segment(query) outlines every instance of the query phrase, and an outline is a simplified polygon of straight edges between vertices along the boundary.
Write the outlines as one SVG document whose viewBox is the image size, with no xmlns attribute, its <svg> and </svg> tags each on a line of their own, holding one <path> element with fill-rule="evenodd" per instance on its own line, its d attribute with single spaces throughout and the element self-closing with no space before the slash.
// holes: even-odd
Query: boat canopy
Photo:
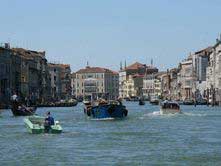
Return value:
<svg viewBox="0 0 221 166">
<path fill-rule="evenodd" d="M 164 109 L 180 109 L 180 107 L 178 103 L 173 101 L 165 101 L 161 103 L 161 107 Z"/>
</svg>

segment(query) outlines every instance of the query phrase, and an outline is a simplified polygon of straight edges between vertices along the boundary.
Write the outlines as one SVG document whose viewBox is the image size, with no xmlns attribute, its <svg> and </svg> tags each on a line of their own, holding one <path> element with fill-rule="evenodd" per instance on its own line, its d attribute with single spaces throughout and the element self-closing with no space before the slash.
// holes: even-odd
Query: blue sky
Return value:
<svg viewBox="0 0 221 166">
<path fill-rule="evenodd" d="M 40 0 L 36 1 L 24 0 L 0 0 L 0 14 L 1 18 L 0 29 L 0 42 L 10 42 L 13 47 L 22 47 L 35 50 L 45 50 L 47 54 L 47 59 L 52 62 L 67 63 L 71 64 L 72 70 L 75 71 L 85 66 L 88 60 L 91 66 L 100 66 L 118 70 L 121 61 L 127 60 L 127 64 L 137 61 L 148 64 L 153 57 L 154 64 L 162 70 L 174 67 L 191 52 L 193 52 L 213 44 L 221 31 L 221 17 L 220 13 L 221 9 L 221 1 L 217 0 L 187 0 L 183 1 L 171 0 L 93 0 Z"/>
</svg>

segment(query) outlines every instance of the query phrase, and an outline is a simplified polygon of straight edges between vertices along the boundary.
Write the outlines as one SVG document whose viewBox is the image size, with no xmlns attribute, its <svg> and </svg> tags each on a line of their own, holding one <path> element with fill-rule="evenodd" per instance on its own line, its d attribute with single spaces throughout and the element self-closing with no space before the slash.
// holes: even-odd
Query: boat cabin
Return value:
<svg viewBox="0 0 221 166">
<path fill-rule="evenodd" d="M 163 103 L 162 101 L 161 108 L 164 109 L 180 109 L 180 107 L 178 103 L 177 102 L 173 102 L 165 101 Z"/>
</svg>

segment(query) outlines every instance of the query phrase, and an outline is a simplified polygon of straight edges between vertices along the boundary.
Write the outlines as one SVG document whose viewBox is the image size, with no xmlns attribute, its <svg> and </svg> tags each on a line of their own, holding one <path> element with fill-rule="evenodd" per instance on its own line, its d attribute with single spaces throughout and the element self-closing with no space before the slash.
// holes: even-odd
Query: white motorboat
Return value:
<svg viewBox="0 0 221 166">
<path fill-rule="evenodd" d="M 173 101 L 165 101 L 161 103 L 160 112 L 160 114 L 170 114 L 181 113 L 180 107 L 178 103 Z"/>
</svg>

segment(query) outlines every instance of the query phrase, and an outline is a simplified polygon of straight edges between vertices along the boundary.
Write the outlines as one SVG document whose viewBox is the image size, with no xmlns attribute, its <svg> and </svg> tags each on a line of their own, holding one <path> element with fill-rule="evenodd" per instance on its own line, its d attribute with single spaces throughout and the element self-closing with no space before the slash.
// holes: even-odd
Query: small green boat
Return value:
<svg viewBox="0 0 221 166">
<path fill-rule="evenodd" d="M 36 134 L 46 133 L 45 130 L 44 124 L 45 122 L 45 118 L 40 116 L 30 116 L 26 118 L 25 117 L 24 122 L 27 128 L 29 133 Z M 49 131 L 49 133 L 56 134 L 58 134 L 62 132 L 62 128 L 60 124 L 59 125 L 59 121 L 55 121 L 55 124 L 53 125 L 51 125 L 51 127 Z"/>
</svg>

